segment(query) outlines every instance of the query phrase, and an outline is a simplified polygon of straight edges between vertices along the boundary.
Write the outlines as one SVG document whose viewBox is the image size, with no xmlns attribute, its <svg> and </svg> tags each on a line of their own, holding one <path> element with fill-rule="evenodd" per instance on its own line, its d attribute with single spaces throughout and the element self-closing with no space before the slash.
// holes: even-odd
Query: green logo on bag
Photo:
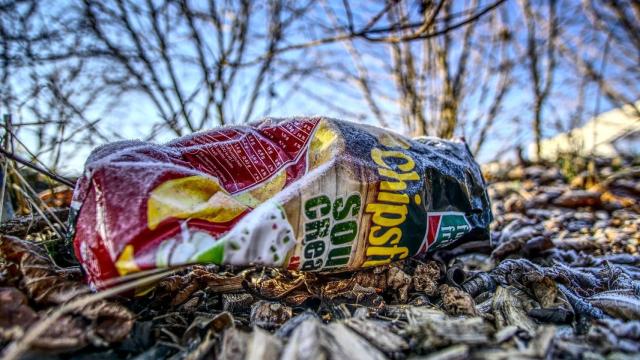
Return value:
<svg viewBox="0 0 640 360">
<path fill-rule="evenodd" d="M 420 252 L 424 252 L 425 251 L 433 246 L 436 248 L 446 246 L 460 238 L 471 230 L 471 226 L 463 212 L 428 212 L 428 226 L 426 238 L 426 242 Z"/>
</svg>

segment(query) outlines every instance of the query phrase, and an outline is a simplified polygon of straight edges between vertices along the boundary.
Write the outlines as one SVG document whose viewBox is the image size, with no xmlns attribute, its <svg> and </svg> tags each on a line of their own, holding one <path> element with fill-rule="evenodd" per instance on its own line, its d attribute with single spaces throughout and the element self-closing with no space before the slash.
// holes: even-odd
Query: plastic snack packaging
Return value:
<svg viewBox="0 0 640 360">
<path fill-rule="evenodd" d="M 105 280 L 143 270 L 190 264 L 264 265 L 303 271 L 355 270 L 366 267 L 384 265 L 458 242 L 489 237 L 490 205 L 481 173 L 465 143 L 434 138 L 408 139 L 387 130 L 328 118 L 311 118 L 270 119 L 244 126 L 223 127 L 186 136 L 163 145 L 134 141 L 117 142 L 97 148 L 87 160 L 84 173 L 76 185 L 71 208 L 71 234 L 75 253 L 93 286 L 100 288 Z"/>
</svg>

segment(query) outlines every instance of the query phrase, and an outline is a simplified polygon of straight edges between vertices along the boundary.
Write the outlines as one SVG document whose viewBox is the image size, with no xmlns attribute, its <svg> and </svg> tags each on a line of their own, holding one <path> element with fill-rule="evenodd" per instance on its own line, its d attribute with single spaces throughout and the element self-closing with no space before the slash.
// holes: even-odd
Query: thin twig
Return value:
<svg viewBox="0 0 640 360">
<path fill-rule="evenodd" d="M 32 163 L 11 152 L 9 152 L 4 149 L 0 147 L 0 152 L 7 158 L 17 162 L 30 168 L 40 173 L 45 175 L 54 180 L 58 182 L 73 188 L 75 187 L 75 184 L 70 180 L 54 173 L 38 165 Z"/>
<path fill-rule="evenodd" d="M 368 35 L 373 33 L 380 32 L 379 29 L 374 29 L 362 30 L 355 32 L 347 32 L 328 37 L 297 44 L 286 46 L 264 54 L 246 63 L 232 65 L 244 66 L 256 64 L 273 55 L 290 51 L 325 45 L 350 39 L 359 37 L 372 42 L 402 43 L 411 41 L 427 39 L 440 36 L 457 29 L 465 26 L 478 20 L 483 16 L 503 4 L 507 0 L 497 0 L 497 1 L 477 12 L 468 18 L 439 30 L 427 33 L 415 33 L 400 37 L 387 37 L 373 38 Z M 395 30 L 395 28 L 385 28 L 385 32 Z M 422 21 L 418 26 L 423 25 Z"/>
</svg>

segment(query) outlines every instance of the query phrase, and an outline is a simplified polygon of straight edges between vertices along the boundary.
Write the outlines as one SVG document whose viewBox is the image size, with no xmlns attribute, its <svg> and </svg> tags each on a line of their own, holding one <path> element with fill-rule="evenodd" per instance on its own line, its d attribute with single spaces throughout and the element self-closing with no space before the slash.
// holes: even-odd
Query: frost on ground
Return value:
<svg viewBox="0 0 640 360">
<path fill-rule="evenodd" d="M 441 359 L 476 358 L 632 358 L 640 356 L 640 206 L 640 176 L 637 166 L 601 161 L 592 172 L 580 173 L 568 181 L 557 168 L 540 166 L 499 168 L 487 173 L 495 218 L 492 228 L 492 241 L 470 241 L 459 246 L 440 250 L 432 256 L 357 272 L 328 275 L 282 271 L 277 269 L 195 266 L 155 276 L 162 279 L 153 287 L 133 286 L 129 293 L 138 292 L 138 297 L 115 296 L 94 301 L 76 301 L 91 294 L 82 281 L 78 268 L 53 266 L 50 252 L 32 240 L 42 241 L 52 236 L 43 224 L 24 220 L 2 225 L 0 276 L 0 338 L 5 356 L 41 358 L 157 359 L 241 358 L 404 358 L 418 356 Z"/>
</svg>

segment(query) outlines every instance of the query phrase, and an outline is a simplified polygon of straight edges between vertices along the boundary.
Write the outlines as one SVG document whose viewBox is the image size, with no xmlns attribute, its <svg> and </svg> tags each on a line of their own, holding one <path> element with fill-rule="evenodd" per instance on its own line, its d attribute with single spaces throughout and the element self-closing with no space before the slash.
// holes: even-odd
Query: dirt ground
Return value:
<svg viewBox="0 0 640 360">
<path fill-rule="evenodd" d="M 117 295 L 110 290 L 94 293 L 83 284 L 81 270 L 69 260 L 64 241 L 57 239 L 42 217 L 21 218 L 0 226 L 0 341 L 4 358 L 73 359 L 182 359 L 221 358 L 233 359 L 394 358 L 462 359 L 467 358 L 637 358 L 640 354 L 640 262 L 638 247 L 640 240 L 640 173 L 636 164 L 615 160 L 596 160 L 584 171 L 573 175 L 555 166 L 525 166 L 485 168 L 494 214 L 491 241 L 472 241 L 416 259 L 359 272 L 326 275 L 257 268 L 241 269 L 198 266 L 148 274 L 127 280 L 129 292 Z M 60 208 L 55 213 L 64 220 L 68 212 Z"/>
</svg>

